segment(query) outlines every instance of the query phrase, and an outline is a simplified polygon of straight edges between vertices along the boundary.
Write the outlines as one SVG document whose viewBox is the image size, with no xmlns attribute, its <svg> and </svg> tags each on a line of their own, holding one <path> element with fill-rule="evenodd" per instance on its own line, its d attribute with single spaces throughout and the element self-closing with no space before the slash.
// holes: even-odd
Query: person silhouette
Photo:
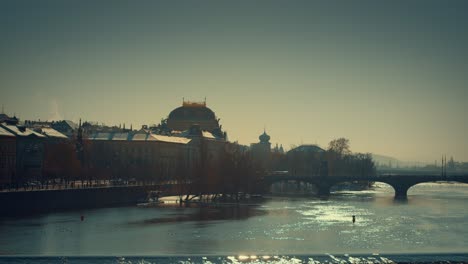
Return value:
<svg viewBox="0 0 468 264">
<path fill-rule="evenodd" d="M 352 215 L 352 220 L 353 224 L 354 224 L 356 220 L 355 215 Z"/>
</svg>

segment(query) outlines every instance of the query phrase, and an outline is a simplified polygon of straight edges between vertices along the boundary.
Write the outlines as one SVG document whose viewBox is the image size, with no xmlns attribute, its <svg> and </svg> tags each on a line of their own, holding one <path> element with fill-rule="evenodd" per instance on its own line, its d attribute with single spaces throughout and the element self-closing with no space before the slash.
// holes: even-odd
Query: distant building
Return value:
<svg viewBox="0 0 468 264">
<path fill-rule="evenodd" d="M 251 150 L 253 161 L 264 170 L 270 170 L 271 156 L 271 145 L 270 141 L 269 143 L 270 137 L 265 130 L 259 137 L 260 142 L 251 144 Z"/>
<path fill-rule="evenodd" d="M 19 120 L 17 120 L 19 119 L 15 117 L 17 116 L 11 117 L 10 117 L 7 115 L 3 113 L 0 113 L 0 123 L 4 122 L 8 123 L 12 123 L 17 124 Z"/>
<path fill-rule="evenodd" d="M 104 174 L 112 175 L 113 178 L 118 178 L 139 177 L 146 179 L 170 179 L 176 172 L 177 167 L 184 165 L 179 163 L 188 151 L 187 145 L 191 140 L 187 138 L 158 135 L 147 133 L 127 133 L 96 133 L 88 136 L 89 143 L 87 147 L 87 155 L 85 155 L 83 162 L 85 166 L 98 171 L 108 171 Z"/>
<path fill-rule="evenodd" d="M 16 170 L 16 136 L 4 128 L 0 126 L 0 186 L 12 183 L 13 179 L 15 178 Z"/>
<path fill-rule="evenodd" d="M 284 154 L 284 150 L 282 144 L 279 146 L 278 145 L 276 142 L 276 146 L 272 149 L 272 153 L 273 152 L 281 154 Z"/>
<path fill-rule="evenodd" d="M 226 140 L 226 133 L 222 131 L 222 127 L 219 123 L 219 119 L 215 117 L 215 113 L 211 109 L 206 106 L 206 102 L 195 102 L 183 101 L 182 106 L 175 109 L 171 111 L 166 122 L 162 122 L 161 126 L 171 131 L 186 131 L 190 129 L 193 125 L 198 125 L 202 131 L 206 131 L 209 132 L 217 138 L 222 138 Z"/>
<path fill-rule="evenodd" d="M 175 180 L 179 177 L 186 171 L 193 170 L 201 160 L 201 155 L 208 161 L 215 161 L 222 146 L 223 148 L 225 141 L 218 140 L 209 133 L 202 131 L 196 127 L 192 127 L 188 133 L 184 133 L 183 136 L 171 136 L 154 134 L 150 132 L 142 131 L 119 133 L 95 133 L 90 135 L 86 138 L 84 159 L 83 162 L 84 166 L 96 172 L 101 175 L 108 175 L 113 178 L 121 178 L 136 177 L 140 180 Z"/>
<path fill-rule="evenodd" d="M 325 150 L 316 145 L 302 145 L 288 151 L 287 154 L 288 164 L 289 170 L 292 175 L 309 176 L 322 176 L 327 175 L 327 166 L 325 160 L 324 154 L 326 153 Z"/>
<path fill-rule="evenodd" d="M 40 180 L 42 177 L 43 162 L 44 146 L 44 139 L 47 137 L 30 129 L 29 129 L 22 125 L 3 123 L 0 126 L 1 127 L 10 133 L 14 134 L 16 138 L 16 177 L 13 179 L 14 183 L 23 183 L 32 180 Z"/>
<path fill-rule="evenodd" d="M 62 178 L 70 178 L 76 169 L 77 165 L 76 150 L 75 151 L 74 141 L 70 138 L 54 129 L 49 127 L 44 127 L 40 128 L 36 128 L 34 131 L 45 136 L 44 140 L 43 169 L 43 180 Z"/>
<path fill-rule="evenodd" d="M 38 128 L 34 130 L 34 131 L 43 135 L 49 140 L 47 141 L 53 141 L 57 142 L 62 141 L 69 141 L 69 138 L 65 135 L 54 129 L 49 127 L 44 127 L 42 128 Z"/>
<path fill-rule="evenodd" d="M 26 120 L 25 119 L 24 124 L 27 128 L 34 130 L 45 128 L 51 128 L 59 132 L 64 135 L 70 139 L 72 138 L 78 127 L 78 125 L 73 122 L 69 120 L 53 121 L 30 120 Z"/>
<path fill-rule="evenodd" d="M 65 135 L 69 138 L 72 138 L 78 127 L 78 125 L 72 121 L 68 120 L 62 120 L 60 121 L 55 121 L 51 123 L 50 127 Z"/>
</svg>

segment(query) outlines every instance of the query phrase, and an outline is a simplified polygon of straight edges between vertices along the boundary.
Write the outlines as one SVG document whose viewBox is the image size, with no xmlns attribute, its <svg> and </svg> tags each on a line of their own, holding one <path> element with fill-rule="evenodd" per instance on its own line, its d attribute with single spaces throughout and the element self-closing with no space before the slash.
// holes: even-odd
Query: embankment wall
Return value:
<svg viewBox="0 0 468 264">
<path fill-rule="evenodd" d="M 145 198 L 150 187 L 139 186 L 123 187 L 117 186 L 115 187 L 76 189 L 48 190 L 26 191 L 0 192 L 0 216 L 20 215 L 56 211 L 90 208 L 109 207 L 117 206 L 134 205 L 140 200 Z"/>
</svg>

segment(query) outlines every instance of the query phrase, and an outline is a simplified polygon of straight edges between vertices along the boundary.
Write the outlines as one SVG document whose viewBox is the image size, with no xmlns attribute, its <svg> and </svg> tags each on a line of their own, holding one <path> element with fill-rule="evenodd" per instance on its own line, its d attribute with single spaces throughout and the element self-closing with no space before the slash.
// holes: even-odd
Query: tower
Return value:
<svg viewBox="0 0 468 264">
<path fill-rule="evenodd" d="M 253 158 L 256 163 L 260 165 L 263 169 L 268 170 L 270 169 L 271 153 L 271 149 L 270 136 L 266 133 L 265 129 L 263 133 L 259 137 L 260 142 L 258 143 L 251 144 L 251 149 Z"/>
</svg>

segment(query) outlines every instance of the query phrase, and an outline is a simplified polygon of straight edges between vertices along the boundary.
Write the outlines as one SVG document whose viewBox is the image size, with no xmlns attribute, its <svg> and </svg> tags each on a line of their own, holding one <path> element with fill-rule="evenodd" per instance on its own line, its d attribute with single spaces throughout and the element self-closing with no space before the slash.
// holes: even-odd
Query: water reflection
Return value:
<svg viewBox="0 0 468 264">
<path fill-rule="evenodd" d="M 141 264 L 181 263 L 186 264 L 204 263 L 205 264 L 217 263 L 230 264 L 250 263 L 261 264 L 265 263 L 272 264 L 281 264 L 285 263 L 308 264 L 331 263 L 335 264 L 360 263 L 374 263 L 378 264 L 391 263 L 465 263 L 468 259 L 468 255 L 464 254 L 430 254 L 422 255 L 418 254 L 410 255 L 381 255 L 377 254 L 363 255 L 351 255 L 347 254 L 341 255 L 336 255 L 327 254 L 323 255 L 276 256 L 264 255 L 248 255 L 226 256 L 198 256 L 186 257 L 182 256 L 172 257 L 156 257 L 152 256 L 136 257 L 28 257 L 0 258 L 0 263 L 10 263 L 13 261 L 16 263 L 34 263 L 61 264 L 66 263 L 85 264 L 96 263 Z"/>
<path fill-rule="evenodd" d="M 257 205 L 235 205 L 225 206 L 221 205 L 201 206 L 194 204 L 185 206 L 179 210 L 164 217 L 160 217 L 129 222 L 128 225 L 134 226 L 143 225 L 150 225 L 166 223 L 188 222 L 190 221 L 201 222 L 225 220 L 243 220 L 255 216 L 265 215 L 267 212 L 263 210 L 259 210 Z M 178 205 L 172 205 L 168 206 L 166 205 L 161 207 L 151 208 L 142 208 L 142 210 L 156 210 L 164 208 L 173 208 L 177 209 Z"/>
<path fill-rule="evenodd" d="M 465 225 L 468 220 L 468 188 L 456 185 L 443 185 L 431 186 L 419 185 L 412 188 L 408 201 L 394 201 L 392 189 L 384 187 L 366 191 L 337 191 L 326 200 L 309 196 L 303 197 L 272 197 L 254 205 L 235 205 L 215 206 L 211 205 L 180 207 L 176 204 L 164 205 L 158 208 L 148 208 L 128 207 L 56 213 L 13 219 L 0 219 L 0 248 L 2 254 L 64 255 L 171 255 L 196 254 L 234 256 L 255 256 L 257 262 L 264 256 L 289 256 L 288 261 L 295 255 L 308 254 L 349 254 L 355 256 L 360 253 L 392 253 L 465 252 L 468 247 L 468 230 Z M 356 222 L 352 223 L 352 215 L 356 215 Z M 86 220 L 80 221 L 80 215 L 84 215 Z M 299 258 L 303 262 L 309 258 Z"/>
</svg>

